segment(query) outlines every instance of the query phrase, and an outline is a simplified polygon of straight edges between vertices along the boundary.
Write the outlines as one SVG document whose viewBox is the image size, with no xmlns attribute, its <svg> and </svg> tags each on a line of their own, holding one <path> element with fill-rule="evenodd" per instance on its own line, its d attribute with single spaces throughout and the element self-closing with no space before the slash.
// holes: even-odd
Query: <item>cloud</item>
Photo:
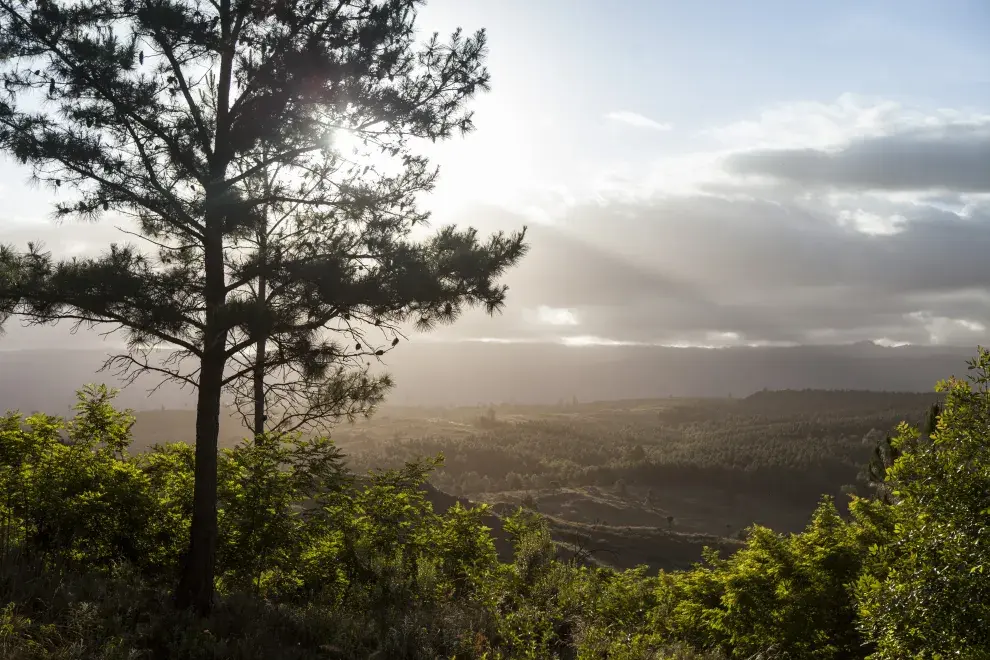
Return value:
<svg viewBox="0 0 990 660">
<path fill-rule="evenodd" d="M 574 326 L 579 324 L 577 317 L 572 310 L 565 308 L 553 308 L 545 305 L 542 305 L 537 308 L 536 313 L 537 321 L 544 324 L 556 326 Z"/>
<path fill-rule="evenodd" d="M 932 344 L 943 344 L 945 340 L 969 333 L 976 337 L 982 336 L 986 331 L 986 326 L 984 322 L 962 318 L 953 318 L 935 315 L 927 311 L 911 312 L 908 317 L 921 325 L 928 334 L 928 342 Z"/>
<path fill-rule="evenodd" d="M 771 199 L 818 196 L 824 198 L 863 196 L 904 201 L 932 201 L 937 197 L 952 198 L 954 204 L 965 206 L 981 195 L 987 198 L 990 179 L 985 175 L 990 141 L 990 114 L 983 111 L 944 109 L 927 111 L 884 100 L 845 94 L 831 103 L 813 102 L 784 103 L 765 109 L 755 117 L 701 130 L 692 135 L 694 142 L 690 150 L 660 154 L 650 162 L 610 162 L 584 187 L 588 198 L 647 201 L 659 194 L 672 195 L 712 194 L 724 197 Z M 853 208 L 859 199 L 845 199 Z"/>
<path fill-rule="evenodd" d="M 906 220 L 902 215 L 883 216 L 860 209 L 851 210 L 844 209 L 839 212 L 837 218 L 840 225 L 853 227 L 861 233 L 875 235 L 894 235 L 902 230 Z"/>
<path fill-rule="evenodd" d="M 909 132 L 918 130 L 973 125 L 984 125 L 990 122 L 990 113 L 975 111 L 967 111 L 945 108 L 930 110 L 906 106 L 887 99 L 866 97 L 852 94 L 843 94 L 833 102 L 804 101 L 778 104 L 764 109 L 757 116 L 702 130 L 700 135 L 708 138 L 721 147 L 735 151 L 755 149 L 823 149 L 845 145 L 857 139 Z"/>
<path fill-rule="evenodd" d="M 614 167 L 582 201 L 577 195 L 554 224 L 532 235 L 533 250 L 521 266 L 509 274 L 510 292 L 506 316 L 485 322 L 485 335 L 528 336 L 575 345 L 608 344 L 699 346 L 825 344 L 875 340 L 884 345 L 921 344 L 972 345 L 990 340 L 990 198 L 983 183 L 990 166 L 986 158 L 987 115 L 947 111 L 928 114 L 885 102 L 868 103 L 845 96 L 834 104 L 793 104 L 762 114 L 758 119 L 705 133 L 704 150 L 666 156 L 651 167 Z M 568 334 L 563 327 L 524 325 L 516 308 L 542 305 L 570 310 L 580 321 L 581 333 Z"/>
<path fill-rule="evenodd" d="M 745 175 L 760 175 L 796 185 L 858 190 L 990 192 L 990 121 L 984 124 L 951 126 L 933 129 L 907 131 L 856 140 L 837 150 L 811 149 L 773 149 L 742 152 L 729 157 L 726 164 L 730 172 Z"/>
<path fill-rule="evenodd" d="M 627 341 L 584 335 L 577 336 L 566 336 L 561 338 L 560 342 L 566 346 L 573 346 L 577 347 L 584 346 L 630 346 L 645 345 L 640 342 Z"/>
<path fill-rule="evenodd" d="M 643 128 L 661 131 L 668 131 L 672 129 L 672 124 L 658 122 L 643 115 L 635 112 L 627 111 L 614 111 L 604 115 L 607 120 L 626 124 L 638 128 Z"/>
</svg>

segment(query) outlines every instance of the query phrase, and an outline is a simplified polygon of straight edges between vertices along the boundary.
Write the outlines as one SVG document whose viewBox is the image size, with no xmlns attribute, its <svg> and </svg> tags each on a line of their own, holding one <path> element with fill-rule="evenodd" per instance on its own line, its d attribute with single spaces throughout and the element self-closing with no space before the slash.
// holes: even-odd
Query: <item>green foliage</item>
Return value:
<svg viewBox="0 0 990 660">
<path fill-rule="evenodd" d="M 153 528 L 157 520 L 157 501 L 147 476 L 133 463 L 120 458 L 127 444 L 132 415 L 115 411 L 110 404 L 113 392 L 104 387 L 89 386 L 80 392 L 76 418 L 70 421 L 39 413 L 25 418 L 11 412 L 0 420 L 0 486 L 4 494 L 4 549 L 16 547 L 50 565 L 65 564 L 81 569 L 91 569 L 125 561 L 152 568 L 151 559 L 160 543 Z"/>
<path fill-rule="evenodd" d="M 786 537 L 759 526 L 750 528 L 746 547 L 725 561 L 709 554 L 706 564 L 693 571 L 673 575 L 667 586 L 675 603 L 670 613 L 669 629 L 703 648 L 719 648 L 734 657 L 747 657 L 772 651 L 785 657 L 834 658 L 854 657 L 863 645 L 855 626 L 855 607 L 850 587 L 858 574 L 863 553 L 851 526 L 841 519 L 831 501 L 824 500 L 804 532 Z"/>
<path fill-rule="evenodd" d="M 434 510 L 422 487 L 441 459 L 418 461 L 357 477 L 345 470 L 341 453 L 328 439 L 265 435 L 222 452 L 218 462 L 220 534 L 217 579 L 220 602 L 207 619 L 174 609 L 167 595 L 189 532 L 195 454 L 184 444 L 163 445 L 133 457 L 129 452 L 131 414 L 113 410 L 111 389 L 86 387 L 72 419 L 10 414 L 0 422 L 0 476 L 5 493 L 3 551 L 0 555 L 0 655 L 6 658 L 387 658 L 562 658 L 638 660 L 642 658 L 788 658 L 807 659 L 987 657 L 986 604 L 990 598 L 982 536 L 990 504 L 986 429 L 990 420 L 990 354 L 981 351 L 974 386 L 949 380 L 945 405 L 930 439 L 904 424 L 891 444 L 899 451 L 883 477 L 894 499 L 854 498 L 845 520 L 829 497 L 823 499 L 803 532 L 786 536 L 756 525 L 747 530 L 745 546 L 727 559 L 711 549 L 693 569 L 650 575 L 645 567 L 622 571 L 561 561 L 546 518 L 522 507 L 502 521 L 514 549 L 510 561 L 500 561 L 482 507 Z"/>
<path fill-rule="evenodd" d="M 890 509 L 886 523 L 889 533 L 886 543 L 875 545 L 868 569 L 859 579 L 860 614 L 866 634 L 878 644 L 878 658 L 926 657 L 990 657 L 990 569 L 988 565 L 987 526 L 990 504 L 990 352 L 982 348 L 969 366 L 974 373 L 968 381 L 954 378 L 939 384 L 947 401 L 929 438 L 904 424 L 893 443 L 901 453 L 887 473 L 888 484 L 898 504 Z"/>
</svg>

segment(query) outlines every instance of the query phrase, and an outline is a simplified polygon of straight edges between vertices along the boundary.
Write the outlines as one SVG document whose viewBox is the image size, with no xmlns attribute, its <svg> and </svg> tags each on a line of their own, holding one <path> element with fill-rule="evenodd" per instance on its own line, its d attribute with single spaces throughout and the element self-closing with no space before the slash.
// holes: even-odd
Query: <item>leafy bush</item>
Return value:
<svg viewBox="0 0 990 660">
<path fill-rule="evenodd" d="M 885 543 L 874 545 L 868 568 L 859 579 L 860 614 L 864 630 L 878 645 L 877 658 L 962 656 L 972 658 L 990 658 L 990 439 L 990 353 L 983 348 L 969 366 L 976 373 L 967 380 L 953 378 L 938 385 L 946 394 L 945 408 L 931 437 L 920 437 L 917 430 L 902 424 L 893 445 L 902 452 L 885 477 L 896 504 L 883 512 L 889 533 Z"/>
<path fill-rule="evenodd" d="M 64 565 L 80 570 L 93 570 L 126 560 L 152 571 L 172 531 L 162 527 L 158 500 L 147 475 L 125 455 L 132 415 L 115 411 L 111 404 L 113 393 L 104 387 L 89 386 L 80 392 L 76 418 L 67 420 L 38 413 L 26 418 L 11 413 L 0 419 L 0 484 L 5 496 L 0 509 L 3 519 L 3 549 L 19 549 L 49 566 Z"/>
<path fill-rule="evenodd" d="M 848 520 L 826 496 L 803 532 L 784 536 L 757 525 L 747 530 L 745 547 L 725 560 L 711 550 L 693 570 L 648 575 L 645 568 L 623 571 L 560 562 L 545 519 L 524 508 L 503 520 L 515 548 L 511 562 L 500 562 L 481 507 L 434 511 L 422 487 L 439 458 L 358 476 L 346 472 L 340 451 L 327 439 L 262 436 L 220 454 L 218 604 L 209 620 L 176 610 L 168 598 L 189 530 L 194 454 L 185 444 L 163 445 L 138 455 L 129 455 L 131 413 L 112 408 L 113 391 L 92 385 L 81 391 L 74 418 L 9 414 L 0 421 L 0 656 L 7 658 L 589 658 L 814 658 L 989 657 L 990 580 L 987 576 L 986 518 L 990 513 L 990 354 L 981 350 L 972 384 L 949 380 L 945 406 L 930 439 L 904 424 L 894 442 L 898 455 L 884 475 L 883 499 L 852 498 Z"/>
<path fill-rule="evenodd" d="M 670 633 L 703 648 L 717 648 L 734 657 L 750 657 L 759 653 L 775 652 L 783 657 L 824 658 L 858 657 L 864 644 L 856 628 L 855 605 L 851 588 L 859 572 L 864 553 L 851 524 L 841 519 L 831 500 L 824 499 L 804 532 L 786 537 L 757 526 L 749 530 L 746 547 L 727 560 L 721 560 L 715 553 L 708 553 L 705 564 L 692 571 L 672 575 L 663 588 L 668 591 L 663 600 L 674 603 L 669 609 L 666 625 Z"/>
</svg>

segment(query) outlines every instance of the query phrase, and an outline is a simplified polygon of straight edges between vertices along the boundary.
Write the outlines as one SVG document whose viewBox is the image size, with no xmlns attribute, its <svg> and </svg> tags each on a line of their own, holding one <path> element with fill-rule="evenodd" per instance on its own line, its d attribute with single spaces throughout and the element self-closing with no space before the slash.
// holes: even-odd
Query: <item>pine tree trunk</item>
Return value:
<svg viewBox="0 0 990 660">
<path fill-rule="evenodd" d="M 254 364 L 253 383 L 254 412 L 253 421 L 253 430 L 256 439 L 265 432 L 267 419 L 265 397 L 265 372 L 267 357 L 268 326 L 266 317 L 267 313 L 267 274 L 266 269 L 268 265 L 268 213 L 270 209 L 266 206 L 257 231 L 258 261 L 261 266 L 258 277 L 256 299 L 257 306 L 258 334 Z M 266 198 L 272 195 L 271 180 L 266 172 L 263 182 L 263 191 Z M 263 157 L 268 158 L 267 149 Z"/>
<path fill-rule="evenodd" d="M 265 378 L 264 370 L 266 351 L 266 338 L 262 337 L 257 343 L 255 363 L 253 378 L 254 410 L 254 433 L 256 438 L 265 432 L 266 415 L 264 386 Z"/>
<path fill-rule="evenodd" d="M 190 540 L 176 594 L 176 605 L 183 609 L 191 609 L 201 616 L 208 616 L 213 604 L 216 550 L 218 534 L 217 521 L 217 456 L 222 387 L 225 364 L 226 330 L 222 325 L 222 311 L 225 299 L 225 285 L 222 238 L 218 235 L 207 236 L 204 260 L 206 284 L 204 294 L 206 305 L 204 342 L 197 401 L 193 508 L 190 532 Z"/>
<path fill-rule="evenodd" d="M 266 419 L 265 408 L 265 372 L 267 333 L 263 332 L 257 343 L 253 379 L 254 409 L 254 433 L 256 437 L 264 433 Z M 257 296 L 259 308 L 259 319 L 263 318 L 266 312 L 267 296 L 267 277 L 263 271 L 259 277 Z M 260 263 L 267 264 L 267 233 L 263 228 L 258 237 Z"/>
</svg>

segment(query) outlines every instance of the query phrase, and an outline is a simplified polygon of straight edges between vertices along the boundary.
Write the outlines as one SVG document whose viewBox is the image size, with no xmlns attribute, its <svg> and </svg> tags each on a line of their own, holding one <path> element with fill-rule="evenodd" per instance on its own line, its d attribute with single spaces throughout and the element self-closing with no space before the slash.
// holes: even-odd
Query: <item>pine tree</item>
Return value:
<svg viewBox="0 0 990 660">
<path fill-rule="evenodd" d="M 32 168 L 34 177 L 60 193 L 56 217 L 94 220 L 111 211 L 132 220 L 149 250 L 113 243 L 100 257 L 57 261 L 39 245 L 0 250 L 0 318 L 15 314 L 35 323 L 71 322 L 125 332 L 130 350 L 117 363 L 136 372 L 150 371 L 197 386 L 194 506 L 189 545 L 176 593 L 177 603 L 207 614 L 212 604 L 216 542 L 217 440 L 223 391 L 255 373 L 244 360 L 262 341 L 272 343 L 275 357 L 264 363 L 330 374 L 366 346 L 343 352 L 339 338 L 362 328 L 413 322 L 425 327 L 454 320 L 465 306 L 481 304 L 492 313 L 503 306 L 506 290 L 497 279 L 525 253 L 524 232 L 481 239 L 473 229 L 443 228 L 427 241 L 413 241 L 409 231 L 426 220 L 415 199 L 432 189 L 437 172 L 414 150 L 419 141 L 446 139 L 473 126 L 464 102 L 488 85 L 484 32 L 416 43 L 413 29 L 419 0 L 281 0 L 274 2 L 171 0 L 0 0 L 0 148 Z M 244 257 L 244 244 L 276 212 L 294 204 L 326 237 L 310 246 L 302 242 L 282 261 L 274 245 L 261 258 Z M 332 146 L 343 135 L 354 136 L 387 159 L 387 167 L 352 162 Z M 256 287 L 260 273 L 284 296 L 282 305 L 261 306 Z M 267 188 L 251 184 L 271 173 Z M 153 348 L 174 348 L 163 360 Z"/>
</svg>

